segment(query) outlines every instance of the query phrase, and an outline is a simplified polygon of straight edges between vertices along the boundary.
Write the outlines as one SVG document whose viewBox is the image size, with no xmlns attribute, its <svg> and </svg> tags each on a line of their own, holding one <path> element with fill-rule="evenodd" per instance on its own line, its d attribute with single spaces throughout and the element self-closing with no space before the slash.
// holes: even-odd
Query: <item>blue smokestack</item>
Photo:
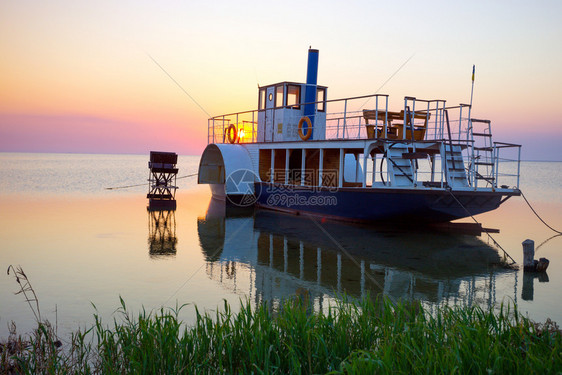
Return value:
<svg viewBox="0 0 562 375">
<path fill-rule="evenodd" d="M 319 50 L 309 48 L 308 53 L 308 59 L 307 74 L 305 94 L 305 103 L 316 102 L 317 82 Z M 311 120 L 312 128 L 314 129 L 315 118 L 316 110 L 316 104 L 306 104 L 304 107 L 304 116 L 308 116 Z M 310 139 L 314 139 L 314 135 L 312 132 Z M 306 122 L 303 127 L 303 131 L 306 125 Z"/>
</svg>

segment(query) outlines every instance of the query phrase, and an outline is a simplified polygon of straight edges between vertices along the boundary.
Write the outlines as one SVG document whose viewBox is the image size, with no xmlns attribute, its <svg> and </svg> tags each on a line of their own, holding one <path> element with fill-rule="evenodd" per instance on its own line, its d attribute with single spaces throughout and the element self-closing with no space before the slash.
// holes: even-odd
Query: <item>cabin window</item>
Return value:
<svg viewBox="0 0 562 375">
<path fill-rule="evenodd" d="M 283 99 L 284 87 L 281 85 L 277 86 L 276 85 L 275 93 L 276 91 L 275 98 L 275 107 L 283 107 L 284 103 L 283 104 Z"/>
<path fill-rule="evenodd" d="M 316 101 L 318 102 L 317 105 L 317 111 L 320 112 L 325 112 L 326 88 L 317 88 L 317 96 Z"/>
<path fill-rule="evenodd" d="M 300 109 L 300 86 L 296 85 L 287 85 L 287 92 L 286 105 L 291 107 L 293 109 Z"/>
<path fill-rule="evenodd" d="M 259 110 L 263 110 L 265 109 L 266 95 L 266 88 L 260 88 L 259 91 L 259 101 L 258 108 Z"/>
</svg>

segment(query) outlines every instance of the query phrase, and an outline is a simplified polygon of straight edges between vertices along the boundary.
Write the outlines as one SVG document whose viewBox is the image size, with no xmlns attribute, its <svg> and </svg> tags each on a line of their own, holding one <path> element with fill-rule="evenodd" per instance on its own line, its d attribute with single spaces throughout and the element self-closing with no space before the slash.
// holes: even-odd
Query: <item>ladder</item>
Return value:
<svg viewBox="0 0 562 375">
<path fill-rule="evenodd" d="M 469 186 L 462 153 L 462 147 L 458 144 L 453 144 L 450 124 L 449 120 L 448 111 L 444 108 L 444 117 L 446 122 L 448 137 L 449 137 L 448 142 L 441 143 L 440 150 L 442 156 L 442 160 L 444 160 L 444 165 L 446 180 L 449 187 L 467 187 Z"/>
<path fill-rule="evenodd" d="M 387 169 L 390 182 L 392 187 L 408 187 L 415 186 L 416 177 L 412 162 L 412 160 L 404 158 L 403 155 L 409 152 L 409 147 L 407 144 L 399 143 L 385 143 L 385 151 L 387 159 Z"/>
<path fill-rule="evenodd" d="M 473 141 L 471 162 L 474 173 L 474 187 L 477 187 L 479 181 L 483 181 L 489 186 L 494 187 L 496 186 L 495 177 L 495 166 L 494 149 L 492 141 L 491 126 L 490 120 L 471 119 L 472 126 L 470 127 Z"/>
<path fill-rule="evenodd" d="M 469 186 L 462 153 L 462 149 L 460 145 L 456 145 L 443 142 L 445 143 L 441 143 L 441 151 L 442 159 L 445 160 L 444 167 L 445 167 L 447 183 L 450 187 L 467 187 Z"/>
</svg>

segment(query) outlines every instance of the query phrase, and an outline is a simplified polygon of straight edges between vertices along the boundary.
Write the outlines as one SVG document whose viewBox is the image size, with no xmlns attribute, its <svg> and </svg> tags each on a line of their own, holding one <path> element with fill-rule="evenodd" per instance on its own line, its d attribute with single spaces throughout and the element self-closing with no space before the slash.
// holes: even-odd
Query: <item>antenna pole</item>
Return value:
<svg viewBox="0 0 562 375">
<path fill-rule="evenodd" d="M 474 89 L 475 71 L 475 65 L 473 65 L 472 76 L 472 83 L 470 101 L 469 112 L 468 116 L 469 120 L 470 123 L 472 105 L 473 103 L 473 93 Z"/>
<path fill-rule="evenodd" d="M 471 113 L 473 101 L 474 82 L 475 76 L 475 65 L 473 65 L 472 76 L 472 84 L 471 91 L 470 104 L 468 112 L 467 131 L 467 141 L 473 141 L 474 139 L 473 133 L 473 129 L 471 117 Z M 471 143 L 471 148 L 470 155 L 471 159 L 470 166 L 470 170 L 469 172 L 471 176 L 469 179 L 474 185 L 476 168 L 475 163 L 475 156 L 474 143 Z"/>
</svg>

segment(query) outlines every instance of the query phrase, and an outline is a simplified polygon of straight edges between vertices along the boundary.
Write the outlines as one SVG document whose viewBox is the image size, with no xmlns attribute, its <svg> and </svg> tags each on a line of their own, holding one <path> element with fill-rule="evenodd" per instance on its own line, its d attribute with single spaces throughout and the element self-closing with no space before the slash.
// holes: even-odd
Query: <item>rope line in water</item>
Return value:
<svg viewBox="0 0 562 375">
<path fill-rule="evenodd" d="M 129 188 L 134 187 L 142 186 L 146 186 L 148 184 L 146 183 L 142 183 L 144 184 L 128 185 L 127 186 L 111 187 L 105 188 L 105 190 L 113 190 Z M 188 175 L 177 177 L 176 180 L 179 179 L 191 177 L 198 175 L 198 173 L 194 173 Z"/>
<path fill-rule="evenodd" d="M 562 234 L 562 232 L 555 229 L 545 222 L 539 215 L 531 205 L 521 190 L 521 195 L 524 199 L 527 204 L 532 211 L 543 224 L 556 233 L 561 234 Z"/>
<path fill-rule="evenodd" d="M 503 251 L 506 256 L 510 258 L 512 262 L 511 264 L 516 264 L 516 262 L 504 248 L 491 236 L 491 234 L 486 231 L 485 232 L 488 237 L 494 244 L 495 245 Z M 447 190 L 455 200 L 470 216 L 474 221 L 476 223 L 480 225 L 481 225 L 468 210 L 457 198 L 453 193 L 450 189 Z"/>
</svg>

